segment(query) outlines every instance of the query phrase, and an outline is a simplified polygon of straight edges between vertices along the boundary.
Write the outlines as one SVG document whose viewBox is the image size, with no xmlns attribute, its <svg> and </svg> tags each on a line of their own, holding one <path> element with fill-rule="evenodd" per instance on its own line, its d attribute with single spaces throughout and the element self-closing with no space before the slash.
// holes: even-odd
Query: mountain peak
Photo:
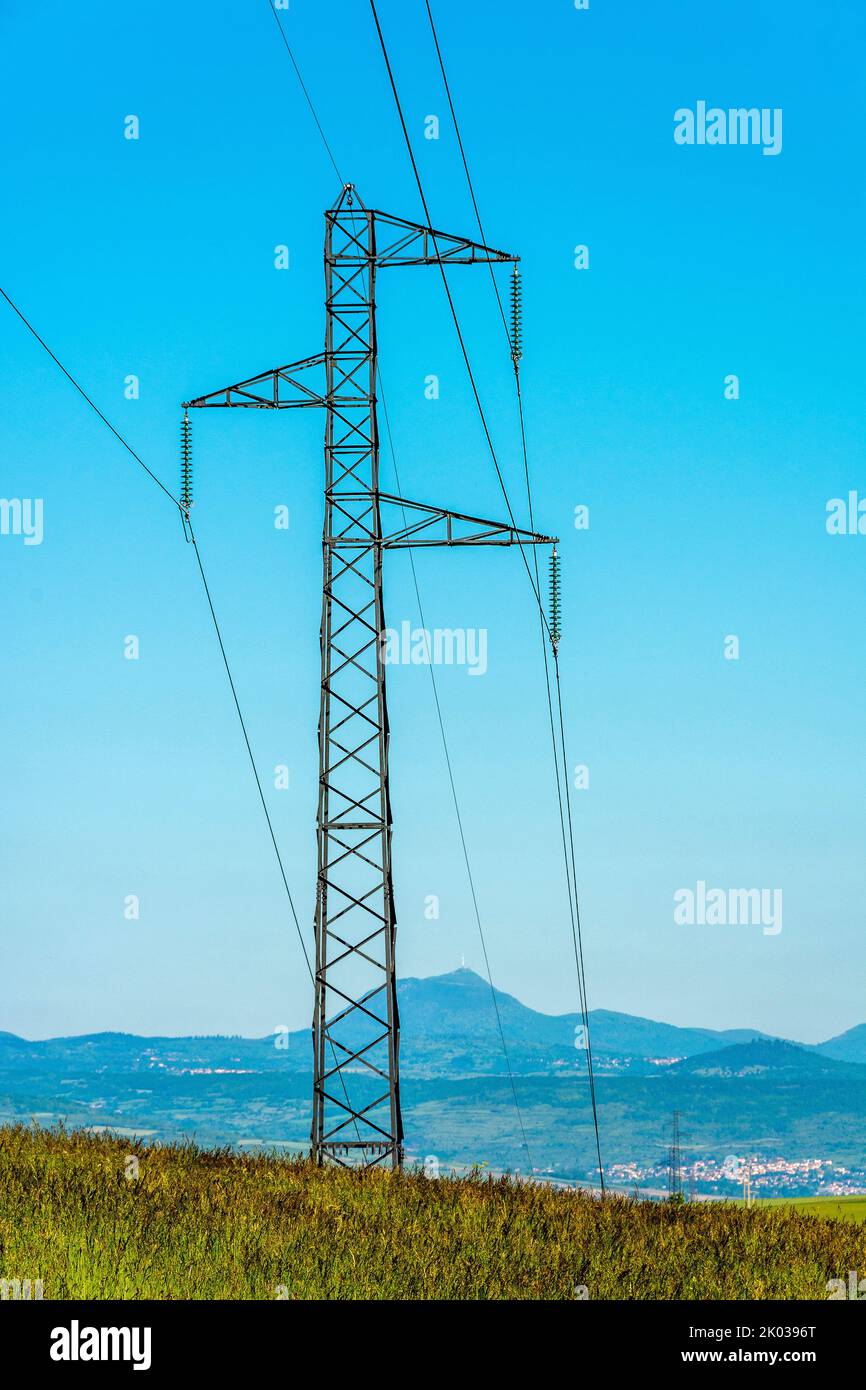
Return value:
<svg viewBox="0 0 866 1390">
<path fill-rule="evenodd" d="M 420 984 L 434 986 L 445 983 L 451 983 L 489 987 L 489 982 L 471 968 L 462 964 L 454 970 L 429 977 L 411 977 L 414 982 Z M 408 983 L 409 979 L 403 982 Z"/>
</svg>

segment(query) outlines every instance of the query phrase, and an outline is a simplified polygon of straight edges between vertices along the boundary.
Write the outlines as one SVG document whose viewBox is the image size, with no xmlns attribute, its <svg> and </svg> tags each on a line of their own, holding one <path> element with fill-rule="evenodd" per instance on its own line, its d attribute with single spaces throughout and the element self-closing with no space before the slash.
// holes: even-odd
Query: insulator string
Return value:
<svg viewBox="0 0 866 1390">
<path fill-rule="evenodd" d="M 193 503 L 193 481 L 191 424 L 186 409 L 181 424 L 181 458 L 180 503 L 187 519 Z"/>
<path fill-rule="evenodd" d="M 516 263 L 512 268 L 511 289 L 510 320 L 510 333 L 512 357 L 516 372 L 519 368 L 519 363 L 522 356 L 522 315 L 521 292 L 521 275 Z"/>
<path fill-rule="evenodd" d="M 549 561 L 550 581 L 549 621 L 550 638 L 554 656 L 556 656 L 561 636 L 561 559 L 554 545 Z"/>
</svg>

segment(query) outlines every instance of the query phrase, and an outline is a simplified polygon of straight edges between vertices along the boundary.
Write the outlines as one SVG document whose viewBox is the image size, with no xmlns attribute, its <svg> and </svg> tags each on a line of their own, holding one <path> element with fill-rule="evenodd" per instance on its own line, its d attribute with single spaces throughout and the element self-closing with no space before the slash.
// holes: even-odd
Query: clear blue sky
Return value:
<svg viewBox="0 0 866 1390">
<path fill-rule="evenodd" d="M 524 385 L 538 524 L 562 535 L 565 595 L 563 665 L 571 760 L 590 765 L 591 789 L 574 794 L 591 1004 L 690 1024 L 752 1026 L 812 1041 L 864 1021 L 864 537 L 828 537 L 825 502 L 866 484 L 864 465 L 863 9 L 852 3 L 643 4 L 437 0 L 435 12 L 489 239 L 522 255 L 525 303 Z M 32 1036 L 98 1030 L 259 1033 L 309 1021 L 310 993 L 193 563 L 170 504 L 132 463 L 4 305 L 1 309 L 0 495 L 44 498 L 43 545 L 1 535 L 3 767 L 0 1027 Z M 2 284 L 155 471 L 176 488 L 179 401 L 322 347 L 322 213 L 339 191 L 266 3 L 32 5 L 9 0 L 0 18 L 5 214 L 0 230 Z M 268 794 L 303 926 L 312 937 L 322 453 L 317 412 L 196 414 L 196 527 L 262 772 L 288 764 L 291 788 Z M 536 622 L 518 552 L 423 553 L 417 562 L 429 624 L 489 629 L 489 674 L 441 670 L 441 689 L 496 984 L 551 1013 L 575 1008 Z M 436 270 L 391 270 L 380 281 L 380 358 L 406 495 L 496 516 L 503 511 Z M 399 972 L 423 975 L 481 963 L 426 670 L 394 668 L 390 688 Z M 365 2 L 294 0 L 283 21 L 341 169 L 370 204 L 413 218 L 421 212 Z M 475 228 L 421 0 L 382 0 L 381 13 L 436 225 L 470 235 Z M 453 271 L 452 281 L 516 508 L 525 515 L 510 372 L 486 270 Z M 783 151 L 674 144 L 674 110 L 698 102 L 783 109 Z M 673 893 L 696 884 L 783 889 L 783 931 L 674 925 Z M 388 621 L 417 620 L 405 554 L 387 559 Z M 575 504 L 590 505 L 590 531 L 572 529 Z M 422 139 L 426 115 L 441 116 L 440 141 Z M 278 503 L 292 510 L 288 534 L 271 525 Z M 125 895 L 141 897 L 141 920 L 124 920 Z M 590 270 L 573 269 L 575 244 L 589 244 Z M 140 637 L 140 661 L 123 660 L 125 635 Z M 722 658 L 728 633 L 740 636 L 740 662 Z M 273 247 L 290 246 L 290 270 L 274 270 Z M 440 895 L 440 921 L 424 919 L 425 895 Z M 724 400 L 726 374 L 740 376 L 741 399 Z M 140 400 L 123 399 L 126 375 L 140 376 Z M 126 115 L 140 117 L 140 140 L 123 139 Z M 423 396 L 428 374 L 441 377 L 440 400 Z"/>
</svg>

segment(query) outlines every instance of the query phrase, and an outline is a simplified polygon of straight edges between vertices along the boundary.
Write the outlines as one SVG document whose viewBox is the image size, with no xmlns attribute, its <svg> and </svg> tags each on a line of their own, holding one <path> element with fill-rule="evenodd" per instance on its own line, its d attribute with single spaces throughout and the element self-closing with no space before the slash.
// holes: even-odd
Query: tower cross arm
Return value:
<svg viewBox="0 0 866 1390">
<path fill-rule="evenodd" d="M 271 369 L 247 379 L 194 398 L 183 403 L 184 408 L 218 408 L 237 407 L 267 409 L 285 409 L 326 406 L 328 402 L 323 390 L 316 390 L 310 382 L 300 380 L 298 375 L 312 368 L 322 366 L 326 360 L 324 352 L 298 361 Z"/>
<path fill-rule="evenodd" d="M 519 257 L 465 238 L 433 229 L 425 225 L 415 223 L 376 210 L 373 214 L 377 228 L 388 228 L 386 237 L 377 236 L 376 261 L 378 266 L 439 264 L 473 264 L 517 262 Z"/>
<path fill-rule="evenodd" d="M 379 493 L 381 535 L 375 535 L 373 508 L 359 514 L 358 503 L 369 499 L 369 494 L 334 493 L 331 498 L 336 510 L 343 513 L 347 524 L 336 529 L 332 543 L 339 548 L 368 548 L 373 543 L 388 549 L 404 549 L 420 547 L 556 545 L 558 538 L 540 534 L 513 525 L 408 500 L 394 495 Z M 400 525 L 388 525 L 391 508 L 400 509 Z"/>
</svg>

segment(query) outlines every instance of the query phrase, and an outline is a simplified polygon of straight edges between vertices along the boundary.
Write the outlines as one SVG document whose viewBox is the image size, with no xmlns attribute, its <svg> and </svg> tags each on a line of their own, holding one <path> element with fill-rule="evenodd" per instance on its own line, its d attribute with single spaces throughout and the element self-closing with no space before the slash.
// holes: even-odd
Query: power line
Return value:
<svg viewBox="0 0 866 1390">
<path fill-rule="evenodd" d="M 273 5 L 272 0 L 268 0 L 268 5 L 274 17 L 285 47 L 294 68 L 300 86 L 316 125 L 334 170 L 341 185 L 344 181 L 340 172 L 311 98 L 307 89 L 278 14 Z"/>
<path fill-rule="evenodd" d="M 238 718 L 253 775 L 277 861 L 310 979 L 313 980 L 313 972 L 301 929 L 270 814 L 267 805 L 232 673 L 204 569 L 198 544 L 190 526 L 190 535 L 207 602 Z"/>
<path fill-rule="evenodd" d="M 148 466 L 103 413 L 72 374 L 68 370 L 44 340 L 11 297 L 0 286 L 0 293 L 32 335 L 100 419 L 143 470 L 161 490 L 174 504 L 182 514 L 183 510 L 179 501 Z"/>
<path fill-rule="evenodd" d="M 541 636 L 547 698 L 568 895 L 578 988 L 585 1034 L 590 1092 L 601 1187 L 604 1192 L 604 1172 L 602 1163 L 585 973 L 573 827 L 559 662 L 555 646 L 553 651 L 562 756 L 562 779 L 560 778 L 559 757 L 551 694 L 550 675 L 544 627 L 541 623 Z M 425 0 L 426 10 L 471 199 L 482 242 L 487 241 L 484 228 L 430 3 Z M 534 529 L 533 507 L 524 412 L 518 362 L 514 357 L 514 375 L 530 525 Z M 513 348 L 509 327 L 494 270 L 490 263 L 490 276 L 507 341 Z M 537 593 L 540 589 L 537 551 L 532 548 Z M 565 782 L 568 830 L 567 841 L 561 784 Z"/>
<path fill-rule="evenodd" d="M 198 545 L 189 519 L 180 503 L 108 419 L 73 375 L 67 369 L 6 292 L 0 287 L 0 293 L 24 324 L 98 417 L 126 450 L 168 498 L 174 503 L 185 522 L 185 528 L 193 547 L 207 602 L 260 800 L 310 980 L 315 980 L 284 865 L 267 805 L 232 673 Z M 345 1079 L 340 1076 L 345 1094 Z"/>
<path fill-rule="evenodd" d="M 429 669 L 435 706 L 462 850 L 479 937 L 499 1035 L 515 1109 L 520 1127 L 523 1145 L 531 1171 L 533 1166 L 523 1118 L 519 1102 L 490 963 L 459 801 L 435 673 L 431 661 Z M 397 494 L 401 501 L 404 525 L 407 524 L 405 509 L 402 505 L 403 496 L 383 382 L 380 371 L 378 376 L 390 453 L 395 476 Z M 409 554 L 411 570 L 422 630 L 427 631 L 413 551 L 410 547 Z"/>
<path fill-rule="evenodd" d="M 285 889 L 308 969 L 312 977 L 310 964 L 289 885 L 260 780 L 238 696 L 198 546 L 190 524 L 187 519 L 188 532 L 192 542 L 206 597 L 238 717 Z M 62 363 L 7 293 L 0 287 L 0 293 L 34 337 L 102 422 L 107 427 L 122 446 L 177 508 L 182 517 L 186 515 L 180 503 L 109 420 L 69 370 Z"/>
<path fill-rule="evenodd" d="M 453 100 L 429 0 L 425 0 L 427 13 L 452 120 L 465 173 L 472 203 L 482 242 L 486 244 L 486 237 L 477 200 Z M 491 278 L 506 336 L 510 340 L 508 324 L 498 285 L 492 263 L 489 263 Z"/>
<path fill-rule="evenodd" d="M 315 978 L 304 939 L 270 814 L 267 805 L 232 673 L 197 542 L 188 518 L 186 523 L 200 573 L 208 605 L 253 775 L 296 930 L 310 981 L 314 984 Z M 348 1104 L 348 1095 L 345 1078 L 340 1070 L 339 1074 L 343 1092 Z M 334 1044 L 331 1041 L 331 1053 L 335 1064 L 337 1059 Z M 359 1136 L 357 1121 L 353 1121 L 355 1132 Z"/>
<path fill-rule="evenodd" d="M 574 837 L 561 690 L 558 658 L 554 658 L 558 707 L 563 763 L 563 780 L 565 785 L 571 873 L 574 886 L 574 911 L 572 925 L 579 986 L 584 1021 L 588 1074 L 601 1188 L 603 1194 L 605 1190 L 604 1168 L 601 1157 L 600 1136 L 588 1007 L 576 867 Z"/>
<path fill-rule="evenodd" d="M 571 872 L 575 907 L 571 915 L 580 999 L 585 1022 L 590 1090 L 601 1187 L 604 1192 L 604 1173 L 601 1159 L 597 1107 L 592 1060 L 579 915 L 573 831 L 567 777 L 567 763 L 563 769 L 566 784 Z M 444 264 L 440 257 L 438 262 L 443 284 L 481 423 L 512 525 L 516 522 L 475 378 Z M 369 1 L 397 112 L 418 191 L 428 225 L 432 225 L 432 219 L 405 118 L 390 58 L 374 0 Z M 452 114 L 482 240 L 486 241 L 446 73 L 429 3 L 427 11 Z M 521 554 L 537 603 L 543 627 L 552 636 L 541 601 L 536 557 L 534 578 L 522 545 Z M 562 728 L 563 759 L 565 757 L 564 725 L 557 653 L 554 649 L 560 724 Z M 517 368 L 515 362 L 525 466 L 528 486 L 528 468 L 525 431 Z M 494 285 L 507 336 L 508 328 L 494 276 Z M 563 813 L 560 783 L 556 776 L 561 820 Z M 569 853 L 566 849 L 566 873 L 569 873 Z"/>
<path fill-rule="evenodd" d="M 408 131 L 390 59 L 376 8 L 375 0 L 369 0 L 391 88 L 422 205 L 437 253 L 437 261 L 479 417 L 512 526 L 518 528 L 477 384 L 445 268 L 444 260 L 438 254 L 438 248 L 427 201 Z M 518 536 L 517 542 L 543 621 L 547 624 L 539 588 L 536 584 L 526 558 L 524 545 Z"/>
</svg>

